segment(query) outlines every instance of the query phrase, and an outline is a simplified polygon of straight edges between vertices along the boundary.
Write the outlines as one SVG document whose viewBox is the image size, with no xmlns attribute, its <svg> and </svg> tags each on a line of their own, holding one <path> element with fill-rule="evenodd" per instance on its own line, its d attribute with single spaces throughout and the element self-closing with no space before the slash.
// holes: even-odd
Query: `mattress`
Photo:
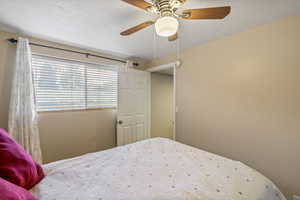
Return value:
<svg viewBox="0 0 300 200">
<path fill-rule="evenodd" d="M 119 147 L 109 150 L 89 154 L 71 159 L 51 163 L 44 166 L 46 177 L 39 185 L 34 188 L 34 195 L 41 200 L 286 200 L 284 196 L 272 182 L 261 174 L 240 162 L 232 160 L 173 141 L 167 139 L 155 138 Z"/>
</svg>

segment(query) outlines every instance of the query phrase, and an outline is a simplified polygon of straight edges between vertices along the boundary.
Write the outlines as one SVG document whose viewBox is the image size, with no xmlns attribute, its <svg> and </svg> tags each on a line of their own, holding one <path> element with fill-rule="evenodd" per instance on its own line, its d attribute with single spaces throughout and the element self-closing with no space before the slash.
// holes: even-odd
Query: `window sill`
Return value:
<svg viewBox="0 0 300 200">
<path fill-rule="evenodd" d="M 57 113 L 61 113 L 76 112 L 91 112 L 95 111 L 108 110 L 114 110 L 118 108 L 116 107 L 112 107 L 114 108 L 102 108 L 90 109 L 86 109 L 70 110 L 65 110 L 49 111 L 39 111 L 36 113 L 40 114 Z"/>
</svg>

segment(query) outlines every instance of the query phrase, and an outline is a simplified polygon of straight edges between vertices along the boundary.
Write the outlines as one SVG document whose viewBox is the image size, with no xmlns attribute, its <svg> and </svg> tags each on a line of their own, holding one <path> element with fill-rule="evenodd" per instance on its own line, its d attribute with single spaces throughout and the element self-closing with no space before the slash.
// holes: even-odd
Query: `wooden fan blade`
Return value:
<svg viewBox="0 0 300 200">
<path fill-rule="evenodd" d="M 121 0 L 129 4 L 142 9 L 147 10 L 147 8 L 152 7 L 152 4 L 149 3 L 144 1 L 145 0 Z"/>
<path fill-rule="evenodd" d="M 168 41 L 172 42 L 173 41 L 177 40 L 178 38 L 178 33 L 177 33 L 172 36 L 168 37 Z"/>
<path fill-rule="evenodd" d="M 216 7 L 212 8 L 194 9 L 185 10 L 184 9 L 182 18 L 190 20 L 191 19 L 222 19 L 226 17 L 230 12 L 231 11 L 231 7 L 229 6 L 225 7 Z"/>
<path fill-rule="evenodd" d="M 145 22 L 141 24 L 127 30 L 121 33 L 122 36 L 127 36 L 132 34 L 145 28 L 154 24 L 154 22 L 152 21 L 149 21 Z"/>
</svg>

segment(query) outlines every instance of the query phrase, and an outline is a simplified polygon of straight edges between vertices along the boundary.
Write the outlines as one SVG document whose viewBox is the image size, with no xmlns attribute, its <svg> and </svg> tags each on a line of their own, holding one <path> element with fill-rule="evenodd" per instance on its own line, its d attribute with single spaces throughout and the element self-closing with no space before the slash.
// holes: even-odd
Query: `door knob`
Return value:
<svg viewBox="0 0 300 200">
<path fill-rule="evenodd" d="M 123 124 L 123 121 L 122 120 L 118 120 L 118 124 L 121 125 Z"/>
</svg>

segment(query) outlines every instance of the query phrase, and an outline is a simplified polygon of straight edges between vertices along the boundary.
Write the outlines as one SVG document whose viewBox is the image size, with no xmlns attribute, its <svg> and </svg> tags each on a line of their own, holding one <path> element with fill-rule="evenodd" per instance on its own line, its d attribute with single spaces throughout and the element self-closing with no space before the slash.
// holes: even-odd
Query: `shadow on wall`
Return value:
<svg viewBox="0 0 300 200">
<path fill-rule="evenodd" d="M 13 33 L 17 33 L 22 32 L 22 30 L 9 24 L 8 24 L 1 22 L 0 25 L 1 30 L 4 31 L 10 32 Z"/>
<path fill-rule="evenodd" d="M 7 45 L 7 50 L 3 56 L 7 59 L 4 59 L 4 64 L 2 78 L 2 83 L 0 84 L 2 93 L 1 96 L 1 107 L 6 109 L 1 110 L 2 119 L 1 120 L 1 127 L 8 129 L 8 120 L 9 108 L 11 92 L 12 82 L 13 78 L 16 52 L 16 47 L 13 45 Z"/>
</svg>

